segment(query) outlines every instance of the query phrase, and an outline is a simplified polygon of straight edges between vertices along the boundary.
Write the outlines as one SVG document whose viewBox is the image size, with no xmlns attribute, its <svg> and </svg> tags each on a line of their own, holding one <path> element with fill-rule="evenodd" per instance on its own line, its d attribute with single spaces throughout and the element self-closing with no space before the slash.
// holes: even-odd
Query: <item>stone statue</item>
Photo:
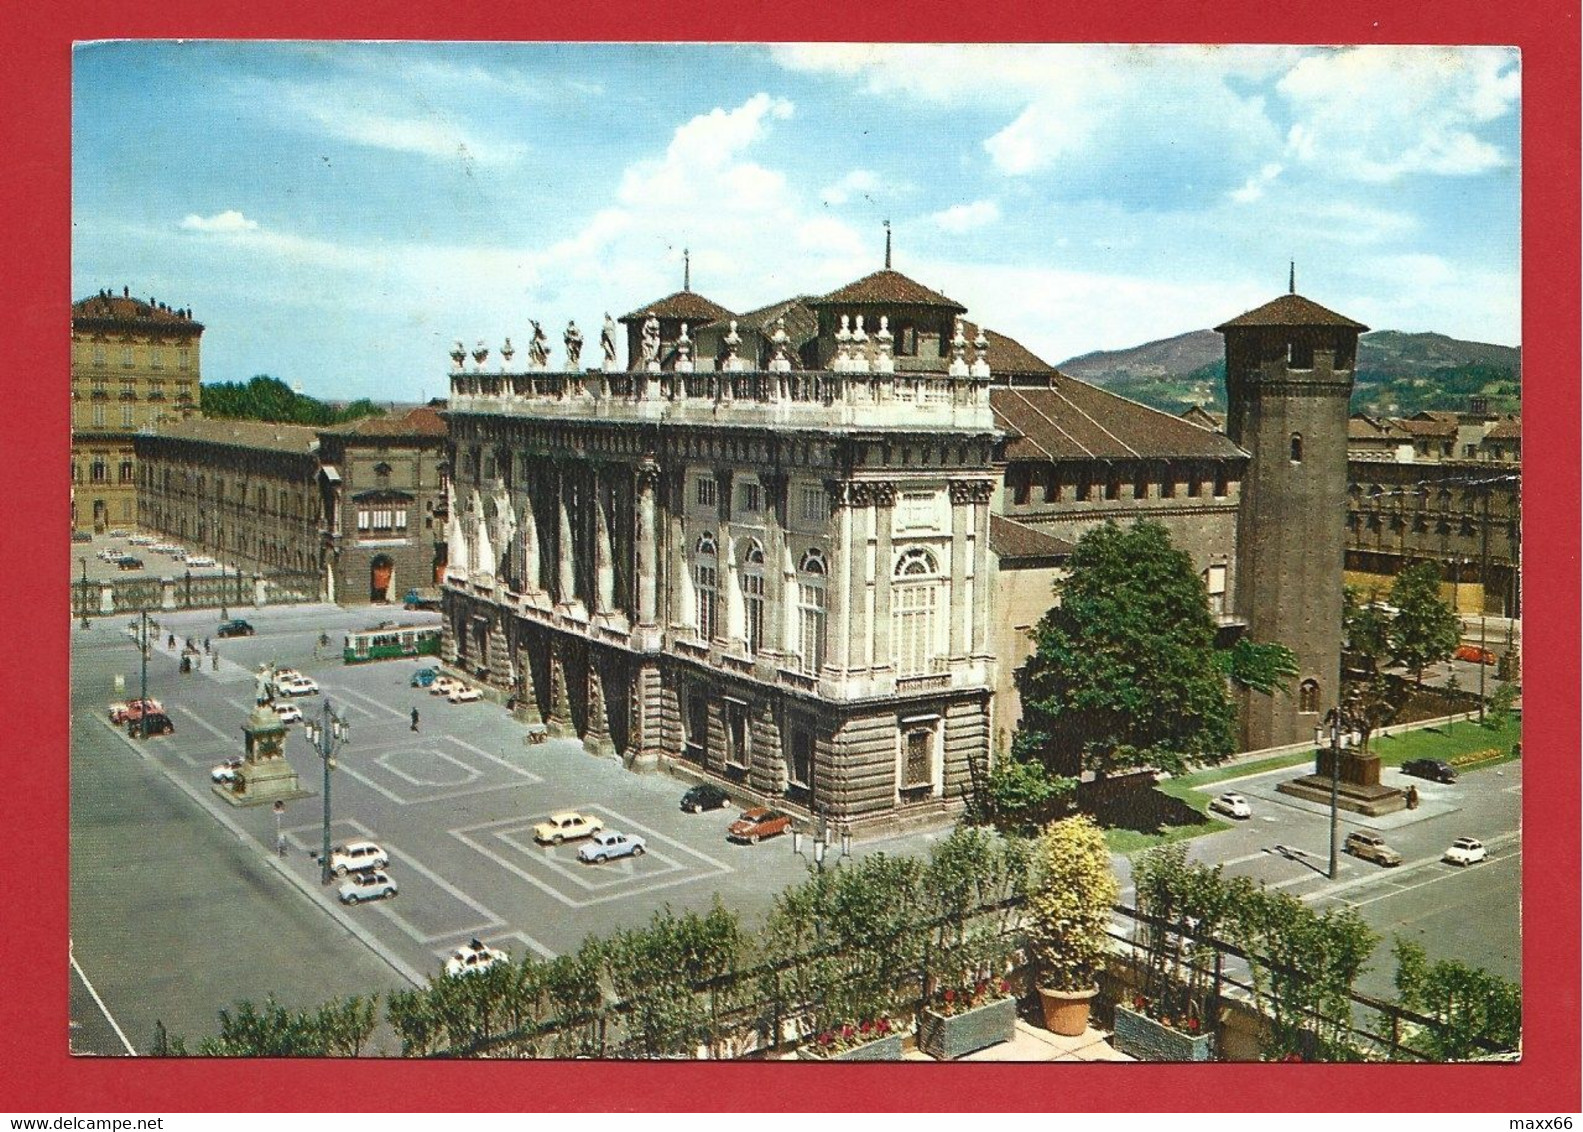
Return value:
<svg viewBox="0 0 1583 1132">
<path fill-rule="evenodd" d="M 643 324 L 641 337 L 642 349 L 642 360 L 646 366 L 657 368 L 659 359 L 660 341 L 660 326 L 658 318 L 651 313 L 646 318 Z"/>
<path fill-rule="evenodd" d="M 567 360 L 566 365 L 567 370 L 572 371 L 578 369 L 580 362 L 580 356 L 583 345 L 583 337 L 576 325 L 575 320 L 570 320 L 564 335 L 564 342 Z"/>
<path fill-rule="evenodd" d="M 270 675 L 268 666 L 260 664 L 255 679 L 255 705 L 263 705 L 270 702 L 272 698 L 270 691 Z"/>
<path fill-rule="evenodd" d="M 616 339 L 617 330 L 616 323 L 606 311 L 601 335 L 601 343 L 603 354 L 604 365 L 607 370 L 614 368 L 617 354 Z"/>
<path fill-rule="evenodd" d="M 533 330 L 529 346 L 529 355 L 531 364 L 537 368 L 542 369 L 547 367 L 549 354 L 547 337 L 540 323 L 536 320 L 530 320 Z"/>
</svg>

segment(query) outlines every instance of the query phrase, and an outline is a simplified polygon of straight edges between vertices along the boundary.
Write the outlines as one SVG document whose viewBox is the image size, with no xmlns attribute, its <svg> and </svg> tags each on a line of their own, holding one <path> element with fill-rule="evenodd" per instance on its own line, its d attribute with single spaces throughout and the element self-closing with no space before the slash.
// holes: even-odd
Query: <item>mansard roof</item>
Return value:
<svg viewBox="0 0 1583 1132">
<path fill-rule="evenodd" d="M 1046 386 L 991 387 L 991 405 L 997 425 L 1013 434 L 1006 447 L 1007 459 L 1041 461 L 1099 459 L 1114 460 L 1185 458 L 1223 459 L 1245 457 L 1246 453 L 1223 435 L 1060 373 L 1054 374 Z"/>
<path fill-rule="evenodd" d="M 86 330 L 122 327 L 145 329 L 155 327 L 176 332 L 198 334 L 205 328 L 195 321 L 185 309 L 173 309 L 154 300 L 145 301 L 125 294 L 117 296 L 107 291 L 102 291 L 72 303 L 73 329 Z"/>
<path fill-rule="evenodd" d="M 430 438 L 446 437 L 448 430 L 445 422 L 434 409 L 422 405 L 398 416 L 370 416 L 319 430 L 343 436 L 370 437 L 407 437 Z"/>
<path fill-rule="evenodd" d="M 152 434 L 159 437 L 188 440 L 229 446 L 310 455 L 318 449 L 318 429 L 311 426 L 237 419 L 194 418 L 181 421 L 159 424 Z"/>
<path fill-rule="evenodd" d="M 1215 327 L 1216 331 L 1223 332 L 1230 328 L 1261 327 L 1341 327 L 1363 332 L 1369 328 L 1295 293 L 1289 293 Z"/>
<path fill-rule="evenodd" d="M 1032 527 L 992 512 L 990 516 L 989 533 L 990 550 L 1002 561 L 1024 559 L 1064 559 L 1070 556 L 1075 548 L 1073 544 Z"/>
<path fill-rule="evenodd" d="M 687 322 L 695 327 L 722 319 L 728 319 L 733 316 L 731 311 L 699 294 L 687 289 L 683 289 L 655 302 L 643 305 L 621 317 L 618 321 L 624 324 L 641 323 L 652 313 L 655 317 L 664 320 L 674 320 Z"/>
<path fill-rule="evenodd" d="M 902 274 L 890 269 L 882 269 L 820 297 L 808 300 L 808 305 L 815 309 L 831 306 L 894 306 L 898 305 L 943 307 L 962 313 L 968 309 L 958 302 L 930 289 Z"/>
</svg>

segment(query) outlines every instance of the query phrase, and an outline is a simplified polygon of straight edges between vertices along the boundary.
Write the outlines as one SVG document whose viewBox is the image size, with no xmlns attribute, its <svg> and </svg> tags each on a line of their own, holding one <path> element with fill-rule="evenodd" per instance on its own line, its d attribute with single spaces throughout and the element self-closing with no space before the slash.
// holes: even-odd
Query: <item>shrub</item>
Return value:
<svg viewBox="0 0 1583 1132">
<path fill-rule="evenodd" d="M 1094 987 L 1097 973 L 1105 966 L 1110 946 L 1109 928 L 1112 908 L 1119 894 L 1103 833 L 1090 817 L 1080 814 L 1052 824 L 1038 839 L 1035 850 L 1037 886 L 1029 902 L 1029 942 L 1037 963 L 1039 986 L 1054 991 L 1083 991 Z"/>
</svg>

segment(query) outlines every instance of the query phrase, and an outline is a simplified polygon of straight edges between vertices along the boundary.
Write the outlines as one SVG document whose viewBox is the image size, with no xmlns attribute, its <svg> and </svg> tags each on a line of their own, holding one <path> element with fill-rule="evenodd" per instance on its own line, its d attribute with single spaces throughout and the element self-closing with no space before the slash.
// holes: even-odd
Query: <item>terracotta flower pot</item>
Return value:
<svg viewBox="0 0 1583 1132">
<path fill-rule="evenodd" d="M 1056 1034 L 1066 1036 L 1081 1036 L 1087 1028 L 1091 1001 L 1098 993 L 1098 985 L 1081 991 L 1062 991 L 1038 988 L 1047 1029 Z"/>
</svg>

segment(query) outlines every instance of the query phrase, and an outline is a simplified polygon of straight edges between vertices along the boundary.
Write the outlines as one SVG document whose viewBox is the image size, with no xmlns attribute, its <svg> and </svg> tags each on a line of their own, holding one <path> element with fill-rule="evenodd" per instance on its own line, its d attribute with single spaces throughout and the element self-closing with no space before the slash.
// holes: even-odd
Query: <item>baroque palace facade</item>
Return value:
<svg viewBox="0 0 1583 1132">
<path fill-rule="evenodd" d="M 174 309 L 152 298 L 146 301 L 131 297 L 127 287 L 119 297 L 105 290 L 72 303 L 71 395 L 72 399 L 72 529 L 103 532 L 114 527 L 130 527 L 138 521 L 138 471 L 134 437 L 144 427 L 191 418 L 199 413 L 200 340 L 205 327 L 193 319 L 190 309 Z"/>
<path fill-rule="evenodd" d="M 452 469 L 444 595 L 444 660 L 492 688 L 524 717 L 640 767 L 664 763 L 761 800 L 856 827 L 932 820 L 958 806 L 1018 718 L 1012 673 L 1075 540 L 1096 523 L 1151 517 L 1165 522 L 1200 572 L 1225 632 L 1288 644 L 1299 654 L 1301 690 L 1244 710 L 1247 747 L 1304 739 L 1338 692 L 1347 405 L 1358 325 L 1292 293 L 1225 324 L 1235 429 L 1225 437 L 1063 376 L 1010 339 L 964 321 L 965 307 L 888 267 L 825 296 L 805 296 L 739 317 L 687 288 L 624 316 L 629 364 L 616 368 L 616 321 L 606 318 L 600 367 L 580 367 L 581 336 L 568 327 L 566 365 L 553 369 L 541 330 L 522 367 L 507 344 L 493 368 L 486 347 L 454 349 L 449 412 Z"/>
</svg>

